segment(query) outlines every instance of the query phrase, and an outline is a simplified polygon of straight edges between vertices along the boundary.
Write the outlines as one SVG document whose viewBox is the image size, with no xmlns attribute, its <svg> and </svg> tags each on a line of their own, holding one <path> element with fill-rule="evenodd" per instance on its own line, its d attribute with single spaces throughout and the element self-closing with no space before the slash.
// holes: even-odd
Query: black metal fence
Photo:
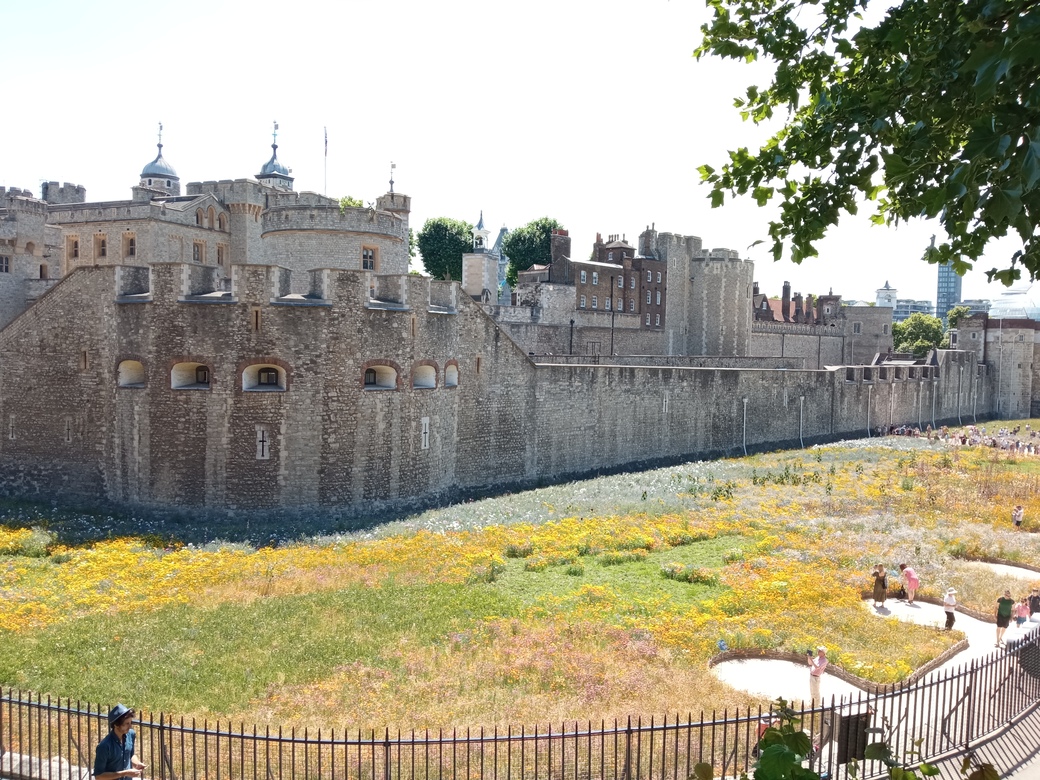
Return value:
<svg viewBox="0 0 1040 780">
<path fill-rule="evenodd" d="M 585 723 L 458 732 L 324 731 L 261 731 L 221 722 L 198 722 L 141 712 L 137 720 L 137 755 L 148 767 L 144 777 L 159 780 L 530 780 L 644 780 L 687 780 L 698 762 L 711 764 L 715 777 L 735 777 L 754 766 L 759 732 L 771 719 L 769 711 L 747 710 L 692 716 L 607 723 Z M 800 724 L 815 746 L 807 763 L 822 775 L 845 776 L 852 761 L 857 761 L 861 777 L 883 774 L 881 763 L 862 760 L 865 745 L 884 738 L 897 758 L 909 763 L 966 752 L 973 742 L 995 732 L 1040 700 L 1040 636 L 1036 631 L 1019 643 L 953 670 L 933 673 L 914 684 L 868 693 L 799 712 Z M 94 748 L 107 732 L 106 708 L 10 690 L 0 690 L 0 777 L 40 780 L 84 780 L 91 774 Z"/>
</svg>

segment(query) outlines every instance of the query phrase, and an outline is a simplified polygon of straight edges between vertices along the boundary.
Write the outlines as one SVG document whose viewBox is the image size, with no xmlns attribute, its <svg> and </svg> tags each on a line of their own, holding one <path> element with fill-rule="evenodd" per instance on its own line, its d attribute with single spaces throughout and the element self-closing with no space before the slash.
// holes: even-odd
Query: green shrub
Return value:
<svg viewBox="0 0 1040 780">
<path fill-rule="evenodd" d="M 598 560 L 600 564 L 607 566 L 616 565 L 645 560 L 648 554 L 646 549 L 632 549 L 634 550 L 614 551 L 608 551 L 599 556 Z"/>
<path fill-rule="evenodd" d="M 42 558 L 48 555 L 49 549 L 55 540 L 54 534 L 39 527 L 34 527 L 27 533 L 16 533 L 8 542 L 0 541 L 0 555 L 18 556 L 36 558 Z"/>
<path fill-rule="evenodd" d="M 534 550 L 533 546 L 531 542 L 526 542 L 521 544 L 507 544 L 504 553 L 507 558 L 516 558 L 520 559 L 529 557 L 533 554 Z"/>
</svg>

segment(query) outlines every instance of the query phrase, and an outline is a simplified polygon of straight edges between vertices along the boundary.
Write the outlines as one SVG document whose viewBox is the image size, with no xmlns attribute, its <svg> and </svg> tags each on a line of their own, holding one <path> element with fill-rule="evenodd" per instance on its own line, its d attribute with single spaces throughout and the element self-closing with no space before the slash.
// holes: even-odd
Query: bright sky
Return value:
<svg viewBox="0 0 1040 780">
<path fill-rule="evenodd" d="M 820 246 L 821 259 L 797 265 L 772 262 L 754 241 L 765 238 L 770 212 L 747 199 L 712 211 L 696 170 L 704 162 L 718 167 L 730 147 L 761 143 L 767 131 L 740 122 L 731 100 L 764 71 L 732 63 L 693 60 L 701 25 L 709 16 L 702 0 L 531 0 L 521 3 L 433 0 L 174 3 L 106 0 L 36 0 L 0 3 L 0 28 L 3 32 L 5 120 L 0 125 L 0 185 L 30 188 L 38 195 L 41 180 L 68 181 L 86 186 L 88 200 L 128 199 L 142 167 L 154 158 L 157 124 L 164 123 L 164 155 L 183 182 L 255 176 L 270 154 L 272 121 L 279 121 L 279 159 L 293 170 L 295 188 L 372 200 L 387 190 L 391 161 L 396 162 L 395 189 L 413 197 L 412 226 L 418 231 L 429 217 L 448 216 L 475 223 L 482 209 L 488 228 L 516 227 L 540 216 L 553 216 L 571 231 L 575 256 L 586 256 L 597 232 L 625 234 L 631 244 L 650 222 L 660 231 L 702 236 L 706 247 L 730 247 L 757 261 L 755 275 L 764 292 L 779 296 L 784 279 L 804 294 L 833 290 L 848 299 L 869 299 L 887 280 L 902 297 L 935 301 L 936 270 L 919 259 L 938 223 L 909 224 L 898 229 L 871 227 L 865 217 L 847 220 Z M 987 283 L 984 272 L 1018 248 L 1010 241 L 963 280 L 964 298 L 996 298 L 1004 288 Z M 327 188 L 323 132 L 328 127 Z"/>
</svg>

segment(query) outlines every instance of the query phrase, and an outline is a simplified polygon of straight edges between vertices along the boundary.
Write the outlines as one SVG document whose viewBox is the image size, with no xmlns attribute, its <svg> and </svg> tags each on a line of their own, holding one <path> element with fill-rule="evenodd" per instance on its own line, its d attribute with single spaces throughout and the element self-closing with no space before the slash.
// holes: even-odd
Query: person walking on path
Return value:
<svg viewBox="0 0 1040 780">
<path fill-rule="evenodd" d="M 907 601 L 908 605 L 913 605 L 916 591 L 920 585 L 920 581 L 913 568 L 904 563 L 899 563 L 900 576 L 904 583 L 907 594 Z"/>
<path fill-rule="evenodd" d="M 1012 513 L 1012 523 L 1015 528 L 1020 528 L 1024 518 L 1024 507 L 1020 504 L 1015 506 Z"/>
<path fill-rule="evenodd" d="M 807 651 L 807 663 L 810 669 L 810 696 L 812 702 L 822 702 L 820 690 L 820 679 L 826 670 L 828 663 L 826 655 L 826 648 L 823 646 L 819 646 L 815 658 L 810 651 Z"/>
<path fill-rule="evenodd" d="M 1009 625 L 1015 603 L 1009 590 L 1005 590 L 1003 597 L 998 598 L 996 605 L 997 609 L 996 616 L 996 648 L 1004 644 L 1003 637 L 1006 630 Z"/>
<path fill-rule="evenodd" d="M 887 573 L 882 564 L 877 564 L 874 568 L 872 575 L 874 579 L 873 588 L 873 598 L 875 608 L 883 607 L 887 596 Z"/>
<path fill-rule="evenodd" d="M 955 595 L 957 591 L 952 587 L 947 589 L 943 602 L 944 609 L 946 614 L 946 622 L 944 630 L 948 631 L 953 628 L 955 621 L 956 600 Z"/>
<path fill-rule="evenodd" d="M 1033 588 L 1029 597 L 1030 618 L 1037 613 L 1040 612 L 1040 589 Z"/>
<path fill-rule="evenodd" d="M 136 733 L 132 727 L 134 711 L 122 704 L 117 704 L 108 712 L 109 733 L 97 746 L 93 774 L 95 780 L 117 780 L 121 778 L 133 778 L 142 777 L 146 765 L 142 763 L 134 756 L 136 739 Z"/>
<path fill-rule="evenodd" d="M 1020 629 L 1029 619 L 1030 615 L 1029 610 L 1029 606 L 1027 596 L 1023 595 L 1020 600 L 1015 606 L 1013 612 L 1016 624 Z"/>
</svg>

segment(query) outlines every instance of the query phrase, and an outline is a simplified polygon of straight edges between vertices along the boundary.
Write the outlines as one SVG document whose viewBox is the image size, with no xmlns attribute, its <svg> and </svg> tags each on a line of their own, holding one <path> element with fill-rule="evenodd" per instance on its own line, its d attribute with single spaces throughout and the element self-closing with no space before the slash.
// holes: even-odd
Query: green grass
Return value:
<svg viewBox="0 0 1040 780">
<path fill-rule="evenodd" d="M 394 670 L 393 648 L 405 637 L 423 644 L 435 644 L 451 630 L 463 630 L 490 615 L 512 615 L 520 605 L 494 588 L 441 586 L 403 587 L 387 581 L 377 588 L 353 587 L 338 591 L 258 600 L 250 604 L 223 604 L 209 610 L 182 605 L 142 614 L 127 614 L 77 621 L 25 636 L 6 636 L 0 646 L 0 680 L 54 695 L 72 693 L 91 701 L 108 701 L 115 677 L 128 698 L 166 710 L 226 712 L 241 708 L 270 684 L 307 682 L 329 675 L 336 667 L 361 659 Z"/>
<path fill-rule="evenodd" d="M 510 559 L 494 582 L 460 586 L 444 585 L 402 586 L 389 579 L 374 588 L 360 586 L 303 595 L 273 597 L 242 604 L 227 603 L 208 608 L 173 606 L 155 611 L 76 620 L 30 634 L 5 636 L 0 646 L 0 681 L 36 691 L 105 702 L 111 694 L 115 674 L 127 698 L 148 703 L 154 708 L 180 712 L 219 713 L 243 709 L 272 685 L 301 684 L 328 677 L 338 668 L 357 661 L 383 669 L 395 677 L 405 674 L 394 651 L 404 642 L 433 647 L 451 635 L 470 630 L 490 617 L 518 617 L 550 598 L 567 599 L 588 585 L 612 588 L 627 603 L 651 603 L 661 599 L 692 605 L 721 591 L 722 587 L 677 582 L 660 576 L 661 565 L 675 561 L 688 565 L 721 568 L 725 555 L 750 543 L 739 537 L 721 537 L 649 554 L 643 561 L 604 567 L 593 555 L 580 558 L 583 573 L 569 573 L 566 565 L 552 566 L 541 572 L 524 571 L 524 559 Z"/>
</svg>

